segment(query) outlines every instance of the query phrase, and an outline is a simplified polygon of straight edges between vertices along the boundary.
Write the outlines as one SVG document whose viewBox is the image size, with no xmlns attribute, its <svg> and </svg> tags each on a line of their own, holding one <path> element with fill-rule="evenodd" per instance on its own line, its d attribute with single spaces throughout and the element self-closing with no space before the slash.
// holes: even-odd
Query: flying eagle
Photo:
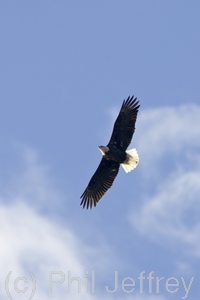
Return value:
<svg viewBox="0 0 200 300">
<path fill-rule="evenodd" d="M 135 130 L 135 125 L 137 117 L 138 110 L 140 106 L 136 98 L 128 96 L 127 100 L 124 100 L 118 116 L 115 122 L 112 134 L 109 142 L 107 146 L 100 146 L 98 147 L 101 152 L 103 156 L 101 161 L 96 171 L 92 177 L 87 187 L 80 198 L 82 198 L 81 204 L 88 209 L 90 207 L 96 206 L 97 202 L 101 199 L 106 192 L 112 185 L 114 180 L 118 173 L 120 165 L 124 168 L 125 172 L 127 173 L 134 169 L 137 165 L 139 161 L 139 157 L 135 148 L 130 150 L 126 151 L 131 141 L 133 134 Z"/>
</svg>

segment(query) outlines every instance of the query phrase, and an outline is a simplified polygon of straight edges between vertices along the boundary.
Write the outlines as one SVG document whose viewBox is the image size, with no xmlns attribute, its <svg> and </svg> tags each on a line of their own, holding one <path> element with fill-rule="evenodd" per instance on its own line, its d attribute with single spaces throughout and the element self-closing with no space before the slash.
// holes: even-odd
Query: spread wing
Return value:
<svg viewBox="0 0 200 300">
<path fill-rule="evenodd" d="M 125 101 L 124 99 L 121 109 L 117 118 L 115 122 L 112 134 L 108 146 L 109 148 L 109 144 L 114 145 L 121 148 L 122 150 L 126 150 L 130 143 L 134 132 L 135 130 L 135 124 L 137 117 L 138 110 L 140 106 L 138 103 L 137 98 L 134 99 L 134 96 L 130 97 L 130 95 Z"/>
<path fill-rule="evenodd" d="M 120 164 L 111 160 L 108 160 L 103 157 L 97 169 L 84 192 L 80 198 L 82 198 L 81 205 L 83 205 L 83 209 L 86 205 L 87 210 L 90 206 L 90 208 L 97 205 L 96 204 L 102 197 L 106 192 L 112 185 L 114 180 L 118 173 Z"/>
</svg>

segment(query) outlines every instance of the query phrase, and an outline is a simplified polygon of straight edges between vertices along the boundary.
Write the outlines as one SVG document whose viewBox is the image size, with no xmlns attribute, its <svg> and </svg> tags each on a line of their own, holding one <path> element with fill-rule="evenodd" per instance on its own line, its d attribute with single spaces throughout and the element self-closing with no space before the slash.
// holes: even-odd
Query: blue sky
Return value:
<svg viewBox="0 0 200 300">
<path fill-rule="evenodd" d="M 1 248 L 0 293 L 2 299 L 8 299 L 9 292 L 13 299 L 28 299 L 31 295 L 33 285 L 31 273 L 36 281 L 36 290 L 32 299 L 116 299 L 141 300 L 198 299 L 200 275 L 200 155 L 200 68 L 199 64 L 200 42 L 199 1 L 103 1 L 0 1 L 0 77 L 1 83 L 0 96 L 1 100 L 0 119 L 0 231 Z M 80 197 L 97 167 L 101 158 L 97 145 L 106 145 L 110 137 L 113 124 L 124 99 L 133 94 L 139 99 L 141 104 L 131 147 L 136 147 L 140 157 L 139 166 L 128 175 L 121 169 L 112 187 L 93 210 L 84 211 L 80 205 Z M 79 277 L 81 292 L 78 294 L 78 282 L 74 280 L 70 291 L 69 277 Z M 108 290 L 114 290 L 114 279 L 118 278 L 118 289 L 111 294 Z M 122 287 L 122 283 L 132 285 Z M 85 287 L 88 280 L 88 293 Z"/>
</svg>

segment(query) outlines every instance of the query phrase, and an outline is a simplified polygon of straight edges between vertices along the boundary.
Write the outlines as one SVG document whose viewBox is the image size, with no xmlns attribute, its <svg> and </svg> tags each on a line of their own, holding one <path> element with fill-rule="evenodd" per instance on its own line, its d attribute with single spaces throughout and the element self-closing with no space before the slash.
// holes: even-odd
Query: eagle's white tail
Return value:
<svg viewBox="0 0 200 300">
<path fill-rule="evenodd" d="M 139 161 L 139 157 L 136 149 L 134 148 L 135 149 L 131 149 L 126 151 L 127 155 L 127 157 L 126 161 L 122 164 L 121 164 L 126 173 L 127 173 L 134 169 L 137 165 Z"/>
</svg>

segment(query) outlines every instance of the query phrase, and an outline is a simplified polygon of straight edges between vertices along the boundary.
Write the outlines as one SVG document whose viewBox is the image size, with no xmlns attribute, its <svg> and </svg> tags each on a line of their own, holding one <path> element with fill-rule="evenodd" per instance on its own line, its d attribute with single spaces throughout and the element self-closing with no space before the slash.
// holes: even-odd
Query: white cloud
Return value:
<svg viewBox="0 0 200 300">
<path fill-rule="evenodd" d="M 57 222 L 56 217 L 51 218 L 51 214 L 43 215 L 38 207 L 40 202 L 46 203 L 58 201 L 61 196 L 53 187 L 50 179 L 48 175 L 48 169 L 38 163 L 38 159 L 35 151 L 26 147 L 21 147 L 21 151 L 24 158 L 23 172 L 16 177 L 10 180 L 10 186 L 6 186 L 9 192 L 0 197 L 0 263 L 1 267 L 0 274 L 0 283 L 3 288 L 10 273 L 9 282 L 7 289 L 10 293 L 13 299 L 28 299 L 31 294 L 32 285 L 31 272 L 36 280 L 36 290 L 33 299 L 67 299 L 76 299 L 77 295 L 81 299 L 92 299 L 91 286 L 91 270 L 98 268 L 100 263 L 103 271 L 108 268 L 106 256 L 107 248 L 103 245 L 96 249 L 85 245 L 66 223 Z M 78 289 L 76 280 L 72 284 L 72 292 L 69 294 L 68 274 L 72 277 L 79 277 L 81 285 L 81 294 L 77 293 Z M 56 272 L 61 271 L 60 275 L 53 274 L 53 281 L 59 281 L 64 275 L 66 280 L 61 284 L 53 284 L 51 295 L 50 291 L 49 272 Z M 24 282 L 24 279 L 18 282 L 17 287 L 22 290 L 26 287 L 29 289 L 24 293 L 18 293 L 14 284 L 15 279 L 20 277 L 26 278 L 29 282 Z M 94 264 L 94 256 L 99 257 L 100 252 L 105 253 L 105 260 L 98 259 L 96 264 Z M 6 289 L 2 288 L 0 294 L 2 299 L 7 298 Z M 86 277 L 88 277 L 89 286 L 87 294 L 85 288 Z M 102 295 L 94 294 L 96 299 Z M 32 203 L 36 205 L 29 205 Z"/>
<path fill-rule="evenodd" d="M 64 272 L 70 270 L 75 274 L 84 274 L 84 270 L 79 258 L 80 254 L 78 253 L 79 245 L 77 240 L 71 231 L 66 228 L 62 228 L 49 220 L 45 218 L 29 207 L 23 202 L 19 202 L 6 206 L 0 205 L 0 228 L 1 244 L 0 257 L 2 269 L 1 270 L 1 282 L 5 282 L 7 274 L 12 270 L 14 277 L 27 276 L 29 271 L 34 274 L 38 283 L 37 290 L 41 299 L 46 299 L 49 292 L 49 284 L 48 279 L 49 271 L 62 270 Z"/>
<path fill-rule="evenodd" d="M 34 206 L 42 207 L 44 205 L 50 209 L 52 206 L 59 205 L 63 199 L 62 195 L 59 191 L 55 190 L 52 180 L 49 175 L 50 171 L 50 167 L 40 163 L 37 152 L 33 149 L 22 144 L 16 143 L 13 152 L 18 153 L 17 159 L 21 162 L 21 169 L 17 170 L 14 174 L 13 173 L 5 188 L 6 190 L 5 196 L 11 201 L 16 201 L 18 200 L 28 202 Z"/>
<path fill-rule="evenodd" d="M 177 153 L 184 155 L 188 149 L 192 150 L 193 147 L 200 147 L 200 138 L 199 140 L 200 132 L 200 107 L 196 105 L 184 105 L 176 108 L 172 107 L 149 109 L 140 113 L 137 122 L 137 146 L 140 153 L 141 161 L 141 166 L 148 168 L 154 166 L 163 155 L 169 155 Z"/>
<path fill-rule="evenodd" d="M 141 234 L 145 234 L 152 238 L 163 242 L 164 239 L 167 242 L 173 239 L 177 242 L 183 242 L 188 244 L 188 246 L 192 246 L 193 251 L 199 254 L 200 246 L 200 224 L 199 220 L 200 214 L 200 201 L 199 197 L 200 193 L 200 172 L 194 172 L 188 172 L 185 174 L 174 174 L 166 180 L 163 184 L 161 183 L 155 195 L 148 197 L 140 209 L 139 213 L 137 212 L 133 213 L 131 220 L 134 225 Z"/>
<path fill-rule="evenodd" d="M 138 147 L 140 155 L 140 161 L 142 174 L 145 178 L 147 172 L 148 174 L 147 186 L 154 186 L 154 191 L 150 194 L 143 194 L 143 200 L 138 210 L 135 207 L 130 216 L 130 220 L 133 226 L 137 229 L 139 233 L 159 243 L 163 243 L 167 246 L 176 244 L 183 247 L 185 251 L 192 254 L 199 255 L 200 251 L 200 162 L 200 156 L 199 152 L 200 146 L 200 106 L 188 105 L 175 108 L 164 108 L 147 110 L 146 112 L 141 113 L 139 125 L 140 131 L 138 141 Z M 154 174 L 159 170 L 162 176 L 158 178 L 155 187 Z M 173 162 L 168 170 L 165 166 Z"/>
</svg>

